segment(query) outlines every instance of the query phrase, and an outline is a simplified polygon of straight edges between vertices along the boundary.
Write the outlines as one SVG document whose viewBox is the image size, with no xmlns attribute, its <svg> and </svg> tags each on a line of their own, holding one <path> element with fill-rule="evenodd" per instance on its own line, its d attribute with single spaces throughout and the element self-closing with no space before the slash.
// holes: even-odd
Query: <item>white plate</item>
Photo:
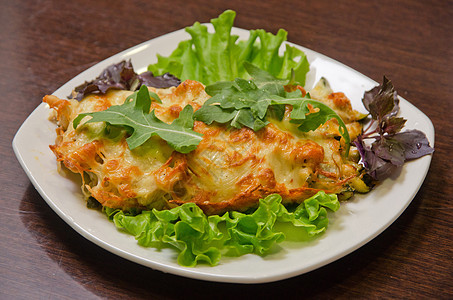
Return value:
<svg viewBox="0 0 453 300">
<path fill-rule="evenodd" d="M 350 201 L 342 205 L 338 212 L 331 215 L 329 228 L 325 234 L 312 242 L 300 243 L 286 241 L 278 245 L 280 249 L 275 253 L 262 257 L 255 255 L 247 255 L 237 258 L 223 258 L 218 266 L 212 267 L 203 265 L 192 268 L 180 267 L 176 261 L 177 252 L 170 249 L 158 250 L 139 246 L 133 236 L 121 232 L 100 212 L 88 209 L 82 199 L 79 181 L 61 176 L 57 171 L 56 160 L 48 145 L 54 144 L 56 126 L 48 120 L 50 111 L 46 104 L 40 104 L 19 129 L 13 141 L 13 148 L 18 159 L 34 186 L 52 209 L 66 222 L 84 237 L 105 249 L 124 258 L 160 271 L 197 279 L 224 282 L 247 283 L 259 283 L 279 280 L 302 274 L 330 263 L 350 253 L 374 238 L 390 225 L 400 215 L 413 199 L 423 182 L 429 168 L 431 156 L 426 156 L 405 164 L 401 171 L 393 178 L 386 180 L 369 194 L 356 196 Z M 176 48 L 179 41 L 189 38 L 188 34 L 182 29 L 138 45 L 111 57 L 86 70 L 55 91 L 54 95 L 63 99 L 70 94 L 73 88 L 87 80 L 91 80 L 98 76 L 105 67 L 130 57 L 137 72 L 145 71 L 148 64 L 156 62 L 156 54 L 168 55 Z M 363 111 L 361 100 L 364 91 L 378 84 L 373 80 L 336 61 L 303 47 L 295 45 L 306 53 L 311 66 L 307 81 L 307 86 L 311 85 L 322 76 L 327 78 L 334 91 L 343 91 L 351 100 L 354 108 Z M 416 128 L 425 132 L 432 146 L 434 145 L 434 128 L 428 117 L 415 107 L 405 100 L 401 98 L 401 115 L 408 119 L 406 128 Z M 248 38 L 248 31 L 234 27 L 232 33 L 244 38 Z"/>
</svg>

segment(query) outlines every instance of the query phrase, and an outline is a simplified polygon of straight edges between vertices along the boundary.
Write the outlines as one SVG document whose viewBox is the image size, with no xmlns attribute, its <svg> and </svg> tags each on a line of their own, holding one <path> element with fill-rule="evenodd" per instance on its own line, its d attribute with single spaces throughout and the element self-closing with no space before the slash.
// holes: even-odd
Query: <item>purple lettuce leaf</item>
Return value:
<svg viewBox="0 0 453 300">
<path fill-rule="evenodd" d="M 181 80 L 173 75 L 169 73 L 166 73 L 160 76 L 154 76 L 152 72 L 151 71 L 147 71 L 137 75 L 137 77 L 140 81 L 141 85 L 152 86 L 150 87 L 161 88 L 166 88 L 172 86 L 178 86 L 181 82 Z"/>
<path fill-rule="evenodd" d="M 132 64 L 130 60 L 126 61 L 124 60 L 116 64 L 111 65 L 104 69 L 98 77 L 93 80 L 76 87 L 73 94 L 68 97 L 70 98 L 74 98 L 80 101 L 85 95 L 92 93 L 99 93 L 104 94 L 111 89 L 130 90 L 134 91 L 139 89 L 141 85 L 144 85 L 159 88 L 164 88 L 173 86 L 177 86 L 181 83 L 179 79 L 168 73 L 161 76 L 153 76 L 152 72 L 147 72 L 140 74 L 135 73 Z"/>
</svg>

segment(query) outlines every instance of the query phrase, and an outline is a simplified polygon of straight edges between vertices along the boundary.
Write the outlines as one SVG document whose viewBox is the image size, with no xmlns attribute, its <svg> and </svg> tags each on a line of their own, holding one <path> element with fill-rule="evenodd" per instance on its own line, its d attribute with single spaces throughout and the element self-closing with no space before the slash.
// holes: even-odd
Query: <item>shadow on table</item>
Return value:
<svg viewBox="0 0 453 300">
<path fill-rule="evenodd" d="M 410 226 L 420 204 L 421 197 L 416 196 L 412 203 L 399 219 L 379 236 L 353 253 L 328 265 L 308 273 L 286 280 L 264 284 L 232 284 L 201 281 L 177 276 L 150 269 L 119 257 L 101 248 L 82 237 L 54 213 L 30 183 L 20 204 L 20 210 L 28 213 L 20 213 L 21 221 L 51 259 L 75 281 L 96 296 L 114 298 L 126 297 L 135 298 L 186 298 L 190 295 L 199 298 L 255 298 L 286 297 L 284 298 L 319 297 L 333 294 L 340 296 L 345 293 L 366 296 L 363 292 L 370 289 L 369 282 L 362 280 L 370 273 L 381 273 L 385 276 L 386 269 L 381 270 L 382 261 L 387 259 L 386 253 L 404 242 L 404 251 L 416 251 L 418 240 L 405 235 L 405 231 L 400 229 Z M 374 290 L 385 283 L 377 281 L 372 288 Z M 417 235 L 423 235 L 424 226 L 419 226 Z"/>
</svg>

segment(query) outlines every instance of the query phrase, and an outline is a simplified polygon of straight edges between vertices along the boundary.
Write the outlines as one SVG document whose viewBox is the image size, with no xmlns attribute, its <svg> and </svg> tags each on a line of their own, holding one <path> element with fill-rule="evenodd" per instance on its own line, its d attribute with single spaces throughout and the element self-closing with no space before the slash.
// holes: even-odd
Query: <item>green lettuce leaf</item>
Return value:
<svg viewBox="0 0 453 300">
<path fill-rule="evenodd" d="M 326 194 L 321 191 L 291 210 L 286 209 L 281 203 L 282 199 L 280 195 L 274 194 L 260 200 L 258 208 L 251 213 L 229 212 L 222 216 L 216 215 L 206 216 L 200 208 L 193 203 L 187 203 L 169 210 L 159 210 L 145 211 L 137 215 L 132 215 L 119 210 L 105 209 L 106 213 L 113 221 L 117 228 L 133 235 L 140 246 L 157 248 L 170 247 L 179 251 L 177 261 L 181 266 L 193 267 L 202 261 L 212 266 L 219 264 L 222 255 L 237 256 L 252 253 L 259 255 L 266 255 L 275 244 L 284 241 L 286 232 L 279 231 L 275 226 L 279 223 L 288 223 L 293 228 L 303 229 L 307 237 L 313 237 L 325 231 L 328 225 L 327 208 L 333 211 L 339 210 L 339 203 L 335 194 Z M 304 239 L 303 234 L 300 240 Z"/>
<path fill-rule="evenodd" d="M 217 18 L 210 20 L 215 30 L 214 34 L 207 31 L 207 27 L 197 22 L 185 29 L 191 36 L 190 40 L 182 41 L 169 57 L 157 55 L 158 62 L 147 67 L 155 76 L 168 72 L 183 80 L 189 79 L 199 81 L 207 85 L 220 81 L 229 81 L 239 78 L 248 79 L 249 75 L 243 65 L 244 61 L 250 62 L 277 77 L 281 78 L 290 79 L 292 70 L 294 71 L 295 79 L 299 84 L 304 85 L 309 66 L 306 56 L 302 51 L 290 45 L 285 45 L 285 53 L 280 57 L 279 49 L 287 37 L 287 31 L 280 29 L 276 35 L 267 32 L 261 29 L 250 31 L 248 40 L 238 40 L 238 36 L 230 35 L 236 14 L 233 10 L 227 10 Z"/>
</svg>

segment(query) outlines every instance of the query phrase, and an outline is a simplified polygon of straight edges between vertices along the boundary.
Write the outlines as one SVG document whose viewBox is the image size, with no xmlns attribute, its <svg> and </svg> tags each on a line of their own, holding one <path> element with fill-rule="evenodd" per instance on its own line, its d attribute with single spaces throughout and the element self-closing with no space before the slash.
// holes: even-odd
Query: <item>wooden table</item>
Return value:
<svg viewBox="0 0 453 300">
<path fill-rule="evenodd" d="M 1 200 L 0 221 L 0 299 L 6 299 L 179 298 L 268 298 L 281 296 L 293 298 L 311 297 L 322 298 L 453 298 L 452 230 L 453 220 L 452 154 L 453 150 L 452 102 L 453 86 L 453 1 L 340 1 L 242 1 L 175 1 L 99 1 L 3 1 L 0 7 L 1 132 L 0 157 Z M 346 257 L 309 273 L 290 279 L 268 284 L 248 285 L 206 282 L 174 276 L 155 271 L 116 256 L 84 239 L 55 214 L 35 190 L 13 154 L 11 142 L 20 125 L 41 101 L 43 96 L 52 92 L 83 70 L 118 52 L 145 41 L 192 24 L 196 21 L 206 22 L 228 8 L 237 10 L 236 26 L 249 29 L 262 28 L 275 33 L 279 27 L 289 30 L 289 40 L 329 56 L 378 81 L 385 75 L 391 78 L 399 93 L 430 117 L 436 129 L 436 149 L 429 172 L 423 185 L 411 204 L 396 222 L 375 239 Z"/>
</svg>

